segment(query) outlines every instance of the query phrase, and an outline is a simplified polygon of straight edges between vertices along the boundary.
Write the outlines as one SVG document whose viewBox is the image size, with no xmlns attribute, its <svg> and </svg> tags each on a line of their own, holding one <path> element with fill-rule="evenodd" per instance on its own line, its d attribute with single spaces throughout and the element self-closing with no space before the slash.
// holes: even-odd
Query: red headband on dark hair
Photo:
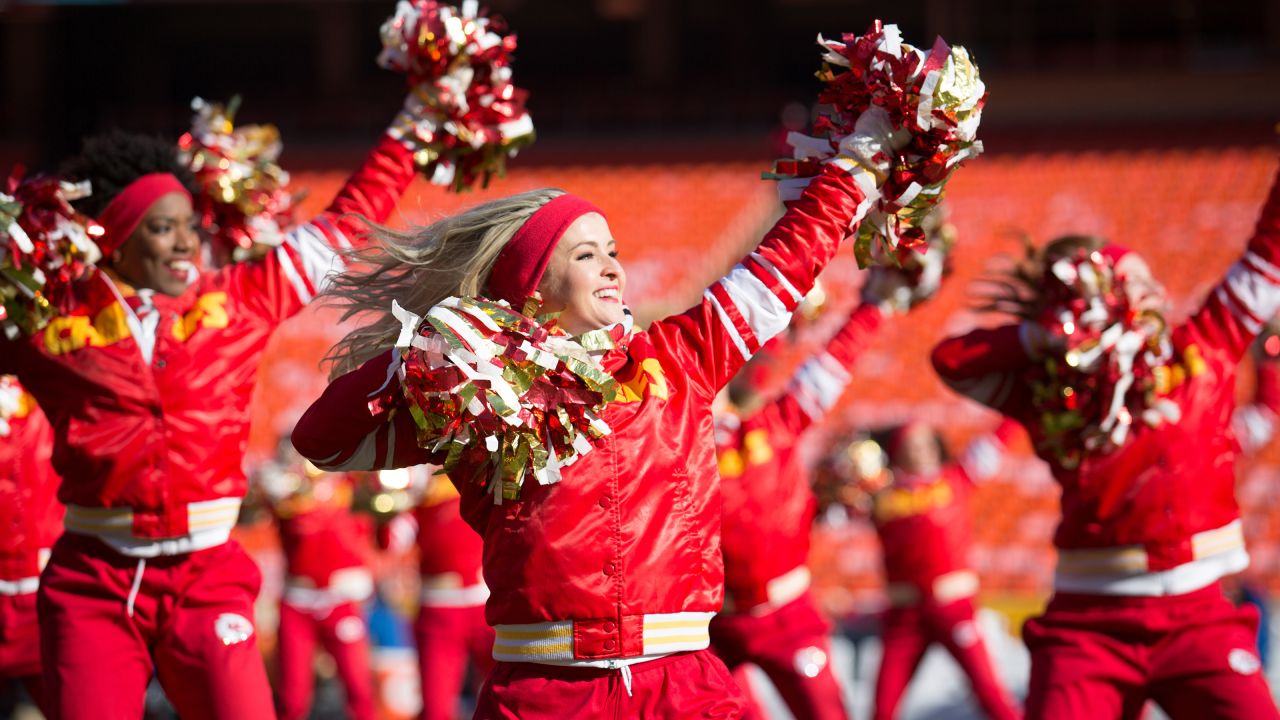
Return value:
<svg viewBox="0 0 1280 720">
<path fill-rule="evenodd" d="M 108 256 L 122 245 L 134 231 L 146 212 L 158 199 L 170 193 L 178 192 L 191 199 L 190 194 L 177 177 L 169 173 L 152 173 L 140 177 L 128 185 L 111 200 L 97 219 L 105 231 L 98 244 L 103 254 Z"/>
<path fill-rule="evenodd" d="M 530 216 L 498 255 L 488 281 L 489 292 L 496 299 L 506 300 L 519 312 L 525 301 L 536 291 L 546 269 L 556 244 L 571 224 L 581 216 L 591 213 L 604 214 L 597 206 L 569 193 L 554 198 Z"/>
</svg>

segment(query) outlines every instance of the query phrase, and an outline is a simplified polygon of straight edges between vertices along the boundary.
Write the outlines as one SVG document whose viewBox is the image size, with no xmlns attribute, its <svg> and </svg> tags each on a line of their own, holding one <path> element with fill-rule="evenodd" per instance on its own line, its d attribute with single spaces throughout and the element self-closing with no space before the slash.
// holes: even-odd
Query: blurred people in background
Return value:
<svg viewBox="0 0 1280 720">
<path fill-rule="evenodd" d="M 372 523 L 368 516 L 352 513 L 353 481 L 345 475 L 324 473 L 300 457 L 286 438 L 280 442 L 275 459 L 259 467 L 252 478 L 256 492 L 266 501 L 276 520 L 286 565 L 284 591 L 280 604 L 277 637 L 277 704 L 280 720 L 302 720 L 309 715 L 314 694 L 314 664 L 317 646 L 333 657 L 337 675 L 345 691 L 347 716 L 355 720 L 372 720 L 377 713 L 368 634 L 362 604 L 374 594 L 374 579 L 368 565 L 372 548 Z"/>
<path fill-rule="evenodd" d="M 883 320 L 906 311 L 936 293 L 942 274 L 944 247 L 939 246 L 915 261 L 911 271 L 875 267 L 870 271 L 860 301 L 822 349 L 799 368 L 784 390 L 771 398 L 762 378 L 761 367 L 774 361 L 767 350 L 759 354 L 726 386 L 727 405 L 716 409 L 716 439 L 723 498 L 722 539 L 726 589 L 724 610 L 711 622 L 712 647 L 748 691 L 745 669 L 751 663 L 764 670 L 796 718 L 847 718 L 840 688 L 831 669 L 830 626 L 809 594 L 808 550 L 815 505 L 807 475 L 796 453 L 803 434 L 825 418 L 827 410 L 836 404 L 852 379 L 852 366 Z M 754 706 L 746 717 L 764 717 L 762 710 Z"/>
<path fill-rule="evenodd" d="M 446 474 L 433 472 L 438 468 L 426 465 L 379 472 L 381 481 L 397 488 L 411 488 L 416 501 L 411 511 L 400 513 L 379 528 L 379 545 L 400 552 L 416 544 L 421 584 L 419 612 L 413 628 L 419 659 L 423 703 L 422 720 L 455 720 L 459 715 L 459 701 L 469 668 L 480 682 L 494 665 L 493 652 L 494 632 L 484 618 L 484 608 L 489 592 L 481 573 L 483 540 L 460 516 L 460 496 Z"/>
<path fill-rule="evenodd" d="M 1280 182 L 1274 182 L 1248 247 L 1196 313 L 1181 324 L 1166 322 L 1167 298 L 1140 255 L 1093 237 L 1067 237 L 1034 251 L 1006 275 L 990 299 L 992 308 L 1013 314 L 1019 321 L 946 340 L 933 351 L 933 364 L 948 386 L 1021 422 L 1062 488 L 1055 594 L 1043 615 L 1026 623 L 1022 633 L 1033 658 L 1026 714 L 1034 718 L 1136 717 L 1149 697 L 1174 718 L 1280 718 L 1262 672 L 1256 644 L 1257 613 L 1250 608 L 1237 609 L 1223 596 L 1220 578 L 1242 570 L 1249 564 L 1235 493 L 1234 460 L 1240 449 L 1231 429 L 1237 365 L 1265 322 L 1280 309 Z"/>
<path fill-rule="evenodd" d="M 54 546 L 38 592 L 46 698 L 52 716 L 66 719 L 140 716 L 146 684 L 155 672 L 181 716 L 243 719 L 273 717 L 270 687 L 254 640 L 253 603 L 260 585 L 259 570 L 230 535 L 246 486 L 241 460 L 249 429 L 249 404 L 260 358 L 274 329 L 324 289 L 328 272 L 342 266 L 337 254 L 366 226 L 356 216 L 385 221 L 415 173 L 411 151 L 386 134 L 321 215 L 289 232 L 275 250 L 259 260 L 202 272 L 198 266 L 201 242 L 192 199 L 192 179 L 171 141 L 116 132 L 86 140 L 83 153 L 65 167 L 69 179 L 90 181 L 94 194 L 77 202 L 78 209 L 96 218 L 106 232 L 97 239 L 104 260 L 65 289 L 69 308 L 42 332 L 21 339 L 0 339 L 0 372 L 16 373 L 55 427 L 54 466 L 63 480 L 57 497 L 66 504 L 66 532 Z"/>
<path fill-rule="evenodd" d="M 20 682 L 36 705 L 47 715 L 50 711 L 42 693 L 40 640 L 36 608 L 36 595 L 40 575 L 55 541 L 62 532 L 63 507 L 55 500 L 59 479 L 52 467 L 53 430 L 32 396 L 27 393 L 13 376 L 0 376 L 0 683 Z"/>
<path fill-rule="evenodd" d="M 975 484 L 998 474 L 1009 438 L 1019 431 L 1012 422 L 1004 422 L 990 435 L 975 439 L 957 461 L 948 462 L 941 438 L 929 424 L 916 420 L 887 431 L 879 441 L 868 436 L 856 436 L 852 442 L 842 441 L 824 462 L 818 476 L 822 500 L 870 518 L 881 540 L 889 606 L 882 619 L 882 657 L 875 686 L 873 719 L 894 719 L 905 690 L 929 647 L 937 642 L 949 652 L 967 676 L 977 701 L 988 718 L 1007 720 L 1021 716 L 996 673 L 975 617 L 975 598 L 980 584 L 968 558 L 972 537 L 972 512 L 970 500 Z"/>
</svg>

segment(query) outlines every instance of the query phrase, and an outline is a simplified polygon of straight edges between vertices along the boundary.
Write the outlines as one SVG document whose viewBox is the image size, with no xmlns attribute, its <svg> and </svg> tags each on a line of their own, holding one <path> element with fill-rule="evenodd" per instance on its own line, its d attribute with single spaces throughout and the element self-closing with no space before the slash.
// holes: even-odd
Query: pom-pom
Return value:
<svg viewBox="0 0 1280 720">
<path fill-rule="evenodd" d="M 235 260 L 251 257 L 255 247 L 280 245 L 284 233 L 294 224 L 294 199 L 286 189 L 290 176 L 277 162 L 282 147 L 278 130 L 274 125 L 234 125 L 234 117 L 240 102 L 237 95 L 225 106 L 195 97 L 191 106 L 194 113 L 192 129 L 179 138 L 179 157 L 193 172 L 202 190 L 194 202 L 202 224 L 215 240 L 225 244 Z"/>
<path fill-rule="evenodd" d="M 69 290 L 72 283 L 84 275 L 100 257 L 100 251 L 94 239 L 103 235 L 103 228 L 93 220 L 73 209 L 69 202 L 90 195 L 89 182 L 71 183 L 52 177 L 39 177 L 21 182 L 19 172 L 10 178 L 6 192 L 0 192 L 0 304 L 0 327 L 10 339 L 38 332 L 71 301 Z"/>
<path fill-rule="evenodd" d="M 591 355 L 613 346 L 607 331 L 596 331 L 589 337 L 574 338 L 513 310 L 503 301 L 451 297 L 437 304 L 422 319 L 395 304 L 393 311 L 404 327 L 397 345 L 403 351 L 402 388 L 419 431 L 419 442 L 424 448 L 445 454 L 444 470 L 451 473 L 459 464 L 489 471 L 483 478 L 465 478 L 483 483 L 497 503 L 518 498 L 522 486 L 532 475 L 541 485 L 559 482 L 561 469 L 592 450 L 591 440 L 610 434 L 610 427 L 599 417 L 606 404 L 618 398 L 618 384 Z"/>
<path fill-rule="evenodd" d="M 383 50 L 377 61 L 385 68 L 405 73 L 413 90 L 403 112 L 389 132 L 414 152 L 415 161 L 430 181 L 459 191 L 473 187 L 478 182 L 485 187 L 493 175 L 504 175 L 506 159 L 534 140 L 533 124 L 525 108 L 527 93 L 511 84 L 511 55 L 516 46 L 516 35 L 507 33 L 502 19 L 481 12 L 476 0 L 465 0 L 460 8 L 432 0 L 399 0 L 395 14 L 382 25 Z"/>
<path fill-rule="evenodd" d="M 1065 468 L 1075 468 L 1086 454 L 1103 454 L 1123 445 L 1137 422 L 1152 426 L 1178 421 L 1179 408 L 1164 397 L 1192 372 L 1173 362 L 1173 352 L 1164 318 L 1159 311 L 1140 307 L 1141 289 L 1129 287 L 1125 276 L 1116 274 L 1113 260 L 1104 253 L 1081 251 L 1075 255 L 1058 259 L 1048 268 L 1040 290 L 1044 299 L 1039 315 L 1033 319 L 1051 340 L 1048 345 L 1061 348 L 1028 374 L 1033 404 L 1041 424 L 1038 448 L 1052 455 Z"/>
<path fill-rule="evenodd" d="M 926 242 L 921 223 L 940 201 L 948 178 L 963 161 L 979 154 L 983 145 L 975 138 L 987 92 L 976 67 L 964 47 L 951 47 L 939 37 L 928 52 L 903 43 L 897 27 L 876 20 L 864 36 L 845 35 L 840 42 L 817 38 L 825 61 L 817 76 L 825 84 L 818 101 L 828 106 L 815 123 L 815 137 L 792 132 L 787 139 L 796 151 L 794 160 L 779 161 L 767 178 L 785 181 L 780 188 L 785 200 L 798 196 L 807 180 L 818 172 L 821 161 L 841 157 L 874 173 L 881 182 L 881 196 L 860 224 L 855 242 L 855 255 L 861 267 L 904 259 L 907 250 L 922 248 Z M 888 149 L 879 143 L 868 144 L 865 139 L 877 135 L 891 139 Z"/>
</svg>

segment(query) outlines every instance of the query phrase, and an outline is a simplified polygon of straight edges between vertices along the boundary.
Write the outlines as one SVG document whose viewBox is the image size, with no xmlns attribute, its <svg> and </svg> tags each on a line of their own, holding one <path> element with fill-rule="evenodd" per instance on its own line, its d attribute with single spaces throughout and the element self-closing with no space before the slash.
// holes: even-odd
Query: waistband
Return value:
<svg viewBox="0 0 1280 720">
<path fill-rule="evenodd" d="M 296 608 L 310 610 L 327 610 L 336 606 L 352 602 L 360 602 L 372 596 L 374 589 L 373 576 L 365 567 L 341 569 L 330 574 L 329 584 L 324 587 L 313 587 L 309 579 L 292 576 L 286 579 L 286 585 L 282 598 L 283 602 Z"/>
<path fill-rule="evenodd" d="M 239 514 L 241 498 L 230 497 L 187 504 L 188 532 L 184 535 L 166 538 L 137 537 L 133 532 L 134 512 L 132 508 L 102 508 L 67 505 L 64 526 L 68 532 L 96 537 L 123 555 L 140 558 L 148 558 L 189 553 L 218 546 L 228 541 Z"/>
<path fill-rule="evenodd" d="M 576 621 L 572 620 L 525 624 L 496 625 L 493 658 L 498 661 L 546 664 L 589 664 L 600 663 L 599 667 L 616 667 L 618 660 L 640 662 L 680 652 L 703 650 L 710 645 L 709 624 L 714 612 L 679 612 L 628 616 L 615 620 Z"/>
<path fill-rule="evenodd" d="M 739 589 L 731 590 L 726 589 L 724 604 L 724 613 L 763 615 L 768 614 L 792 602 L 803 595 L 811 587 L 811 573 L 807 566 L 801 565 L 767 582 L 763 587 L 752 592 Z"/>
<path fill-rule="evenodd" d="M 898 607 L 917 605 L 928 599 L 940 606 L 959 600 L 975 596 L 979 588 L 979 578 L 976 572 L 966 569 L 940 575 L 931 582 L 927 593 L 916 584 L 904 582 L 891 582 L 885 588 L 891 606 Z"/>
<path fill-rule="evenodd" d="M 484 605 L 490 596 L 490 591 L 484 581 L 467 586 L 460 586 L 460 577 L 455 573 L 447 573 L 441 576 L 423 576 L 419 603 L 424 607 L 458 608 Z"/>
<path fill-rule="evenodd" d="M 1150 557 L 1144 547 L 1138 545 L 1098 549 L 1060 550 L 1054 585 L 1057 592 L 1094 595 L 1136 596 L 1183 595 L 1206 587 L 1225 576 L 1245 569 L 1250 561 L 1245 547 L 1241 520 L 1237 519 L 1224 526 L 1194 534 L 1191 538 L 1192 560 L 1165 570 L 1150 570 Z"/>
<path fill-rule="evenodd" d="M 18 596 L 30 594 L 36 592 L 39 586 L 39 576 L 32 576 L 14 580 L 0 580 L 0 596 Z"/>
</svg>

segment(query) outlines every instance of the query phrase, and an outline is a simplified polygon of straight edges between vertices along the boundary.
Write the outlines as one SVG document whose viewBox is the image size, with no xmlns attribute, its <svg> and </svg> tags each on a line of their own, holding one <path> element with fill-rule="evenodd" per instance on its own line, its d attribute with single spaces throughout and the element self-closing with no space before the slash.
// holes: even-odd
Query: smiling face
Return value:
<svg viewBox="0 0 1280 720">
<path fill-rule="evenodd" d="M 543 312 L 560 312 L 559 325 L 570 334 L 577 335 L 622 321 L 625 315 L 622 300 L 625 284 L 625 273 L 617 258 L 616 243 L 603 216 L 590 212 L 576 219 L 564 233 L 555 248 L 538 289 L 543 299 Z"/>
<path fill-rule="evenodd" d="M 151 205 L 134 231 L 113 256 L 112 266 L 122 279 L 139 289 L 151 289 L 166 295 L 179 296 L 187 289 L 195 275 L 195 262 L 201 247 L 197 221 L 189 198 L 182 193 L 174 192 L 165 195 Z"/>
</svg>

